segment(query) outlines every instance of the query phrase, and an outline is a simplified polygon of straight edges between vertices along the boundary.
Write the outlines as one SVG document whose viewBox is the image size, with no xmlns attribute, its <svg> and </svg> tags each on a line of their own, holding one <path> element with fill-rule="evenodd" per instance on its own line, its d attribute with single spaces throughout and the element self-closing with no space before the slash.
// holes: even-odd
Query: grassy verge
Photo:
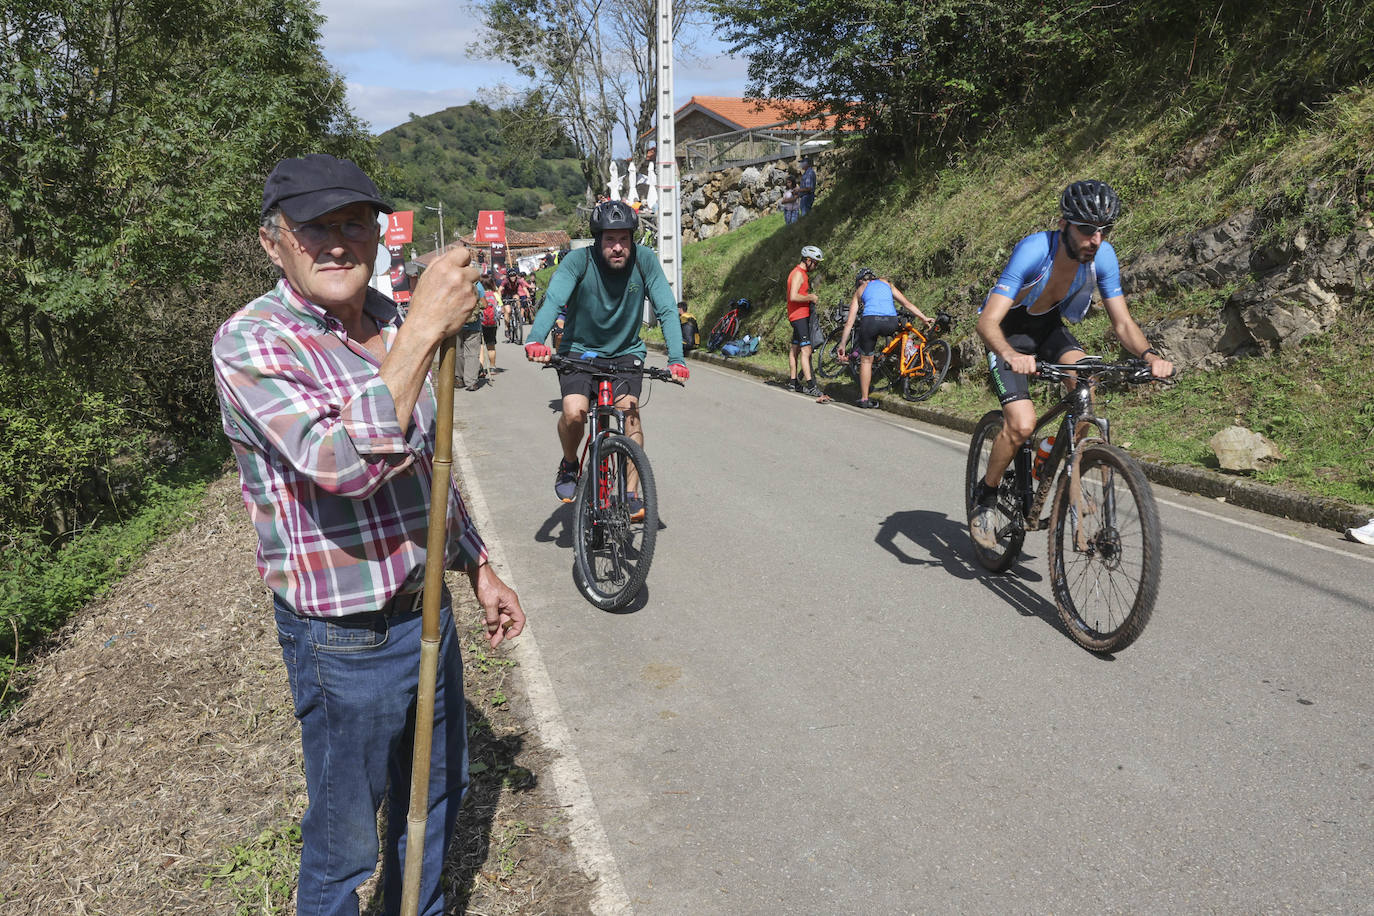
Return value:
<svg viewBox="0 0 1374 916">
<path fill-rule="evenodd" d="M 846 177 L 837 158 L 835 190 L 805 219 L 786 227 L 779 215 L 764 217 L 723 236 L 688 245 L 684 251 L 685 294 L 704 334 L 737 296 L 747 296 L 756 306 L 741 330 L 763 337 L 763 349 L 750 361 L 785 369 L 790 330 L 784 316 L 784 281 L 805 243 L 821 246 L 826 259 L 812 281 L 825 306 L 848 296 L 856 268 L 866 265 L 891 278 L 928 315 L 943 306 L 956 317 L 955 346 L 975 336 L 976 309 L 1019 238 L 1052 225 L 1059 191 L 1068 181 L 1086 176 L 1106 178 L 1120 190 L 1126 207 L 1113 239 L 1128 274 L 1132 258 L 1248 208 L 1260 215 L 1262 242 L 1288 242 L 1300 231 L 1316 244 L 1368 226 L 1369 175 L 1374 163 L 1366 138 L 1374 117 L 1374 90 L 1357 86 L 1307 115 L 1287 122 L 1211 123 L 1181 99 L 1128 109 L 1114 108 L 1045 128 L 1010 131 L 991 137 L 935 172 L 907 172 L 878 182 Z M 1343 304 L 1346 311 L 1332 331 L 1279 355 L 1236 360 L 1216 370 L 1186 372 L 1172 390 L 1149 389 L 1116 396 L 1111 412 L 1119 437 L 1145 458 L 1215 468 L 1208 437 L 1236 422 L 1272 438 L 1284 457 L 1258 479 L 1316 496 L 1374 504 L 1374 411 L 1367 393 L 1374 385 L 1369 324 L 1374 298 L 1367 293 Z M 1167 317 L 1215 314 L 1228 289 L 1133 296 L 1131 309 L 1142 326 Z M 927 406 L 972 418 L 997 405 L 986 387 L 986 369 L 979 362 L 964 369 L 962 383 L 935 394 Z M 1111 356 L 1119 352 L 1104 316 L 1096 314 L 1074 329 L 1089 351 Z"/>
<path fill-rule="evenodd" d="M 0 573 L 0 678 L 5 684 L 0 701 L 0 713 L 17 699 L 10 685 L 28 655 L 86 603 L 99 597 L 162 537 L 186 522 L 211 481 L 223 473 L 226 450 L 222 442 L 208 442 L 147 485 L 138 499 L 120 517 L 101 520 L 56 549 L 46 544 L 34 530 L 12 533 Z"/>
</svg>

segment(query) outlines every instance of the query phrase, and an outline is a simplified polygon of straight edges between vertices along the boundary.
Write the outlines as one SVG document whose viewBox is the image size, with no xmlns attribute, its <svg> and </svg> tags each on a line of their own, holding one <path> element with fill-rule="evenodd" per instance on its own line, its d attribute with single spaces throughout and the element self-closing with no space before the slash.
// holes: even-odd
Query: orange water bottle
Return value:
<svg viewBox="0 0 1374 916">
<path fill-rule="evenodd" d="M 1055 441 L 1054 435 L 1040 440 L 1034 457 L 1032 474 L 1034 478 L 1038 480 L 1040 478 L 1043 466 L 1050 454 Z"/>
</svg>

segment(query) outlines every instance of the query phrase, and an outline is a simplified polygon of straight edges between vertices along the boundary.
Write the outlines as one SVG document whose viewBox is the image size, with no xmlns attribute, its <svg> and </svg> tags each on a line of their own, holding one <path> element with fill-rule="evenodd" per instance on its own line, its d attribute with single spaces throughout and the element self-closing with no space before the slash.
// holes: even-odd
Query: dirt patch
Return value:
<svg viewBox="0 0 1374 916">
<path fill-rule="evenodd" d="M 212 485 L 193 523 L 158 547 L 108 595 L 78 615 L 27 675 L 25 703 L 0 728 L 0 909 L 7 913 L 192 914 L 245 912 L 291 914 L 298 846 L 292 829 L 306 805 L 299 740 L 270 610 L 270 598 L 254 567 L 255 538 L 232 475 Z M 474 776 L 446 874 L 453 914 L 588 913 L 594 882 L 577 870 L 558 799 L 539 779 L 550 759 L 525 721 L 530 718 L 509 659 L 477 650 L 480 628 L 465 625 L 464 649 Z M 465 582 L 451 582 L 464 622 L 478 619 Z"/>
</svg>

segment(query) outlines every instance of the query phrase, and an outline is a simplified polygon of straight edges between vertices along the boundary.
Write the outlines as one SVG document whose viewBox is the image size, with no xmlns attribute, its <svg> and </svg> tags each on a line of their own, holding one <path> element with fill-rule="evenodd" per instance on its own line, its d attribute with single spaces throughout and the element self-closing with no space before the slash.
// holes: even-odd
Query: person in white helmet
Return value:
<svg viewBox="0 0 1374 916">
<path fill-rule="evenodd" d="M 823 396 L 812 376 L 811 358 L 813 345 L 820 342 L 809 340 L 810 320 L 814 304 L 818 301 L 816 294 L 810 292 L 810 273 L 823 259 L 823 253 L 819 248 L 809 245 L 801 249 L 801 261 L 789 274 L 787 282 L 787 317 L 793 328 L 793 335 L 789 353 L 789 388 L 816 397 Z M 805 382 L 804 387 L 798 378 L 799 367 Z"/>
</svg>

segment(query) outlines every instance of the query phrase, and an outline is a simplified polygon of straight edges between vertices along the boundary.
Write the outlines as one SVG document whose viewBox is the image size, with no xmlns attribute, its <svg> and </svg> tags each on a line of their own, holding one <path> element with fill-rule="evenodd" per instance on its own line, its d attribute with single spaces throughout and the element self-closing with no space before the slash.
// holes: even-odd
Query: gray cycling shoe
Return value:
<svg viewBox="0 0 1374 916">
<path fill-rule="evenodd" d="M 969 522 L 970 534 L 975 543 L 986 549 L 995 549 L 997 545 L 996 520 L 994 509 L 995 491 L 988 488 L 984 481 L 979 481 L 974 490 L 973 499 L 975 506 Z"/>
<path fill-rule="evenodd" d="M 974 542 L 985 549 L 995 549 L 997 545 L 995 513 L 992 508 L 985 506 L 977 506 L 974 511 L 969 524 L 970 534 Z"/>
</svg>

